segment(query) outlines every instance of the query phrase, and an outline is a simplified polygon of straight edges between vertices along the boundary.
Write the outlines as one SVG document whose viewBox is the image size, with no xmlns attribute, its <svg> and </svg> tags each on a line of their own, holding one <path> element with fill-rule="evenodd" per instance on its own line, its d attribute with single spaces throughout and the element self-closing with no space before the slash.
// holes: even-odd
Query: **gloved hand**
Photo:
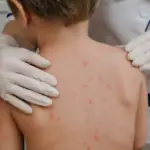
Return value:
<svg viewBox="0 0 150 150">
<path fill-rule="evenodd" d="M 16 44 L 15 41 L 12 37 L 8 36 L 1 35 L 0 38 L 0 97 L 12 105 L 26 113 L 32 113 L 32 108 L 25 102 L 27 102 L 42 106 L 48 106 L 52 104 L 52 101 L 47 96 L 57 97 L 60 93 L 53 87 L 51 87 L 57 85 L 57 81 L 55 77 L 37 68 L 39 68 L 43 69 L 46 68 L 50 65 L 49 61 L 45 60 L 44 58 L 37 54 L 28 50 L 22 48 L 12 47 L 9 46 L 17 46 L 17 42 Z"/>
<path fill-rule="evenodd" d="M 140 36 L 135 39 L 134 39 L 130 42 L 129 43 L 126 47 L 125 45 L 125 50 L 129 53 L 128 55 L 128 59 L 131 60 L 133 65 L 136 66 L 140 67 L 140 70 L 144 72 L 147 76 L 148 92 L 150 92 L 150 31 L 149 31 L 144 34 Z"/>
</svg>

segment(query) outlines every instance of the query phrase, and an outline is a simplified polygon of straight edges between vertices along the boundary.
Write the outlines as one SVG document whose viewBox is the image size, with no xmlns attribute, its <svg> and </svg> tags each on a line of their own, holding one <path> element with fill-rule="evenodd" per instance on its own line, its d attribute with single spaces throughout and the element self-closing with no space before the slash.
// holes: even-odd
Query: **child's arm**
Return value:
<svg viewBox="0 0 150 150">
<path fill-rule="evenodd" d="M 6 104 L 5 101 L 4 101 L 0 99 L 0 150 L 23 150 L 23 144 L 21 135 L 12 117 L 9 109 L 9 105 Z"/>
<path fill-rule="evenodd" d="M 136 120 L 135 125 L 135 135 L 134 146 L 134 150 L 142 150 L 144 148 L 146 140 L 147 134 L 147 129 L 148 113 L 148 105 L 147 92 L 146 85 L 144 81 L 144 78 L 143 81 L 141 85 L 141 87 L 139 101 L 138 107 Z"/>
</svg>

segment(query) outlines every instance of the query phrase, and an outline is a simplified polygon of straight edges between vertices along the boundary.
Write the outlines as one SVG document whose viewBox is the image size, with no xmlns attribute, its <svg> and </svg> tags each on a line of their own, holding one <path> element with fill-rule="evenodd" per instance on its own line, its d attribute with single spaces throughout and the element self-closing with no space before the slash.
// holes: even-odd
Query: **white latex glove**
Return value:
<svg viewBox="0 0 150 150">
<path fill-rule="evenodd" d="M 57 81 L 55 77 L 37 68 L 39 68 L 43 69 L 46 68 L 50 65 L 49 61 L 45 60 L 44 58 L 37 54 L 28 50 L 22 48 L 12 47 L 9 46 L 17 46 L 17 44 L 13 38 L 9 36 L 3 35 L 1 35 L 0 38 L 0 97 L 12 105 L 26 113 L 32 113 L 32 108 L 26 103 L 31 103 L 42 106 L 48 106 L 52 104 L 52 100 L 47 97 L 49 96 L 56 97 L 60 94 L 59 93 L 54 87 L 51 87 L 57 85 Z"/>
<path fill-rule="evenodd" d="M 126 47 L 125 45 L 125 50 L 129 53 L 128 55 L 128 59 L 131 60 L 133 65 L 136 66 L 140 67 L 140 70 L 144 72 L 145 73 L 147 77 L 148 91 L 149 93 L 150 91 L 150 31 L 149 31 L 144 34 L 138 37 L 130 42 L 129 43 Z"/>
</svg>

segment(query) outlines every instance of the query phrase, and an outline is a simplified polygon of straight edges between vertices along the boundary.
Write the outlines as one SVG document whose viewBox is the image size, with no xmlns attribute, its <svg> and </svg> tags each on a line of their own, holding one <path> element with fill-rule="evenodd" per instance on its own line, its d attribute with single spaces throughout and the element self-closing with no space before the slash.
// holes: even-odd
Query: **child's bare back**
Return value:
<svg viewBox="0 0 150 150">
<path fill-rule="evenodd" d="M 93 42 L 89 40 L 87 45 L 83 43 L 79 46 L 72 45 L 72 50 L 67 49 L 50 53 L 46 50 L 42 52 L 42 55 L 48 58 L 55 65 L 46 72 L 51 71 L 59 79 L 58 88 L 60 91 L 60 97 L 55 100 L 52 108 L 43 108 L 34 106 L 33 115 L 31 116 L 27 116 L 16 111 L 13 112 L 14 117 L 25 137 L 27 141 L 28 150 L 86 150 L 131 150 L 141 148 L 145 142 L 146 134 L 147 104 L 146 92 L 144 79 L 138 70 L 131 67 L 130 63 L 126 60 L 126 54 L 122 50 Z"/>
</svg>

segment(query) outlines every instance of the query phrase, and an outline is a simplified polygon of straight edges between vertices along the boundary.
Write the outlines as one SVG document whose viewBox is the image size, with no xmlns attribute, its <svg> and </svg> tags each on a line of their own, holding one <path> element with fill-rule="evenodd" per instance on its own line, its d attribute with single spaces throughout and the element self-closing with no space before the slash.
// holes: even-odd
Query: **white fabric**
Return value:
<svg viewBox="0 0 150 150">
<path fill-rule="evenodd" d="M 0 35 L 0 97 L 2 98 L 14 106 L 26 113 L 32 113 L 32 108 L 24 101 L 31 103 L 43 106 L 48 106 L 52 104 L 52 101 L 46 96 L 50 96 L 55 97 L 59 95 L 59 93 L 53 86 L 57 85 L 57 81 L 55 77 L 41 70 L 34 67 L 32 67 L 35 66 L 40 68 L 42 69 L 46 68 L 50 65 L 49 61 L 46 60 L 42 57 L 41 56 L 30 51 L 22 48 L 12 47 L 13 46 L 18 46 L 16 42 L 12 37 L 5 35 Z M 34 65 L 32 66 L 28 65 L 30 64 Z"/>
<path fill-rule="evenodd" d="M 150 20 L 150 1 L 148 0 L 101 0 L 101 5 L 99 6 L 97 11 L 93 17 L 90 24 L 90 33 L 94 39 L 102 41 L 106 43 L 114 45 L 116 44 L 120 45 L 124 45 L 128 43 L 131 40 L 144 33 L 149 20 Z M 99 27 L 99 31 L 97 31 L 98 29 Z"/>
<path fill-rule="evenodd" d="M 6 21 L 7 24 L 9 21 L 15 20 L 15 17 L 12 15 L 11 15 L 7 17 L 5 21 Z"/>
</svg>

